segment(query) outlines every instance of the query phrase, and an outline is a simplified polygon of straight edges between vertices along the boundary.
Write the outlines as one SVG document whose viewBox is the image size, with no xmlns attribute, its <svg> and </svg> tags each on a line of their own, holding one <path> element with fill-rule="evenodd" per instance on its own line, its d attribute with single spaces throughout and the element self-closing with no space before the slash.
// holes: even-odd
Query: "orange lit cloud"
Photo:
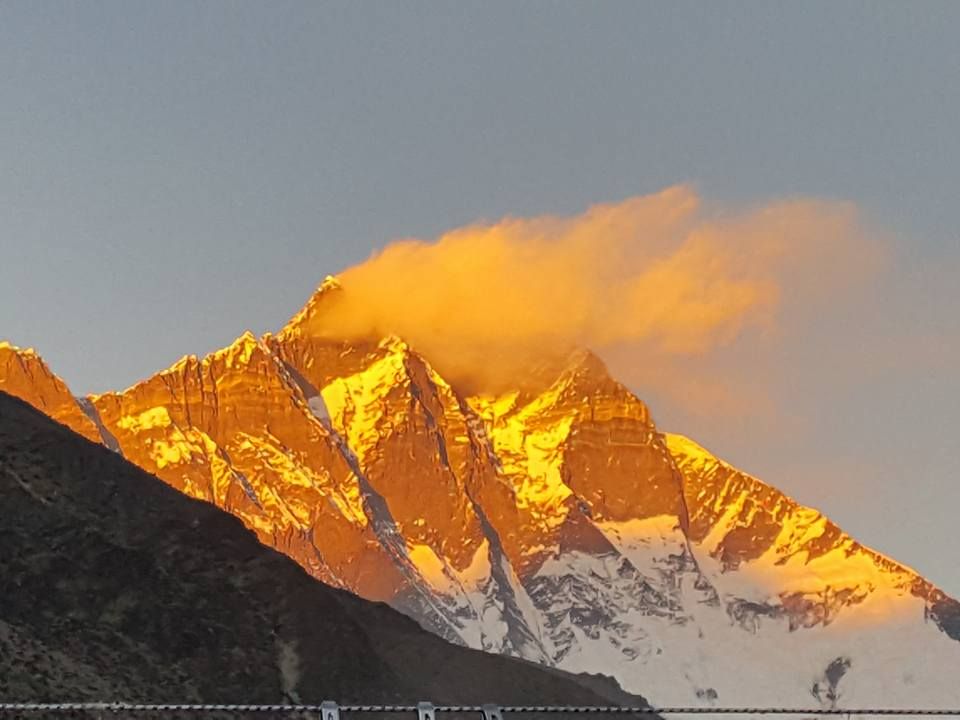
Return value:
<svg viewBox="0 0 960 720">
<path fill-rule="evenodd" d="M 694 367 L 699 398 L 712 393 L 719 402 L 729 395 L 709 375 L 710 358 L 746 336 L 777 334 L 785 303 L 813 306 L 845 288 L 855 278 L 873 273 L 883 252 L 862 231 L 854 208 L 844 203 L 796 199 L 735 213 L 707 207 L 690 187 L 679 186 L 651 195 L 593 207 L 574 217 L 507 218 L 495 223 L 472 225 L 449 232 L 432 242 L 403 239 L 339 275 L 345 294 L 323 319 L 325 329 L 339 336 L 396 333 L 421 351 L 449 378 L 470 390 L 496 390 L 513 385 L 533 363 L 559 356 L 574 347 L 589 347 L 608 360 L 619 379 L 634 385 L 655 377 L 676 383 L 675 363 Z"/>
</svg>

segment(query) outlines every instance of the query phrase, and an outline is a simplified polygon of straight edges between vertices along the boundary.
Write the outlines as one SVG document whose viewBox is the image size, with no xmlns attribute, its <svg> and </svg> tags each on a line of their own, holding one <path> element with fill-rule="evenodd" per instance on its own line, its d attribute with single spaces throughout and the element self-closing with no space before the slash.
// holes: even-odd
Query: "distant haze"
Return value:
<svg viewBox="0 0 960 720">
<path fill-rule="evenodd" d="M 960 398 L 960 253 L 958 192 L 960 92 L 959 5 L 954 2 L 658 3 L 163 3 L 112 0 L 88 5 L 22 1 L 0 3 L 0 338 L 37 349 L 78 393 L 124 387 L 189 353 L 204 354 L 250 329 L 258 333 L 279 329 L 329 273 L 369 298 L 362 310 L 397 327 L 451 362 L 504 342 L 490 357 L 517 357 L 516 337 L 595 345 L 616 373 L 650 404 L 660 426 L 688 434 L 722 456 L 829 514 L 857 538 L 899 559 L 960 597 L 960 575 L 953 548 L 960 493 L 956 467 Z M 469 257 L 472 265 L 448 264 L 447 257 Z"/>
</svg>

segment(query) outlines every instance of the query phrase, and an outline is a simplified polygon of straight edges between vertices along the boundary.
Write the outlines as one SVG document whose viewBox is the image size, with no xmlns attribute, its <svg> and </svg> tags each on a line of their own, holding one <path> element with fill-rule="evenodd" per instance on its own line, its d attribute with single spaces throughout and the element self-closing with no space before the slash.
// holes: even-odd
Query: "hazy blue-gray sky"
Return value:
<svg viewBox="0 0 960 720">
<path fill-rule="evenodd" d="M 782 343 L 762 371 L 775 416 L 691 414 L 651 387 L 638 387 L 662 425 L 694 436 L 713 450 L 828 513 L 855 536 L 917 568 L 960 596 L 954 526 L 960 502 L 956 457 L 960 399 L 960 293 L 956 289 L 960 260 L 960 2 L 487 3 L 123 2 L 5 2 L 0 5 L 0 338 L 36 347 L 78 393 L 123 387 L 187 353 L 200 354 L 227 343 L 245 329 L 277 330 L 326 274 L 351 266 L 396 237 L 430 238 L 462 224 L 509 215 L 575 214 L 592 205 L 692 182 L 709 202 L 737 208 L 795 195 L 850 201 L 890 247 L 889 267 L 869 291 L 819 320 L 786 323 Z"/>
</svg>

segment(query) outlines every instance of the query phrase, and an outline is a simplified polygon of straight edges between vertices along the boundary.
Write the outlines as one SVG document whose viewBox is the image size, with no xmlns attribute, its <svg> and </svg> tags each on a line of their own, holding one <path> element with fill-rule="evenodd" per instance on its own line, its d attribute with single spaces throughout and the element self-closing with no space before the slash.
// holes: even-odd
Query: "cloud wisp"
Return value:
<svg viewBox="0 0 960 720">
<path fill-rule="evenodd" d="M 878 270 L 884 247 L 866 234 L 851 204 L 797 198 L 738 211 L 708 206 L 690 186 L 675 186 L 654 194 L 591 207 L 579 216 L 509 218 L 455 229 L 432 241 L 398 240 L 338 276 L 346 292 L 324 315 L 322 329 L 340 337 L 393 333 L 403 337 L 424 353 L 452 381 L 470 391 L 495 391 L 515 386 L 527 368 L 580 347 L 588 347 L 607 359 L 621 381 L 641 386 L 653 379 L 674 384 L 678 366 L 690 367 L 689 382 L 708 394 L 714 356 L 740 341 L 783 333 L 784 305 L 819 307 Z"/>
</svg>

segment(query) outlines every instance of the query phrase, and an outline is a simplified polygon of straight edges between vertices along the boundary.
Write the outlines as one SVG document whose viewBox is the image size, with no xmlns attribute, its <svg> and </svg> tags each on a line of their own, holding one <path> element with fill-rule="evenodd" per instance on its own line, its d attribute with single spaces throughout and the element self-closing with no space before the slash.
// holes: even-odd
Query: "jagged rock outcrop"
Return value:
<svg viewBox="0 0 960 720">
<path fill-rule="evenodd" d="M 23 349 L 4 341 L 0 341 L 0 389 L 29 403 L 49 416 L 90 440 L 97 442 L 101 441 L 101 436 L 96 426 L 84 412 L 80 401 L 73 396 L 65 383 L 51 371 L 39 355 L 31 348 Z"/>
</svg>

